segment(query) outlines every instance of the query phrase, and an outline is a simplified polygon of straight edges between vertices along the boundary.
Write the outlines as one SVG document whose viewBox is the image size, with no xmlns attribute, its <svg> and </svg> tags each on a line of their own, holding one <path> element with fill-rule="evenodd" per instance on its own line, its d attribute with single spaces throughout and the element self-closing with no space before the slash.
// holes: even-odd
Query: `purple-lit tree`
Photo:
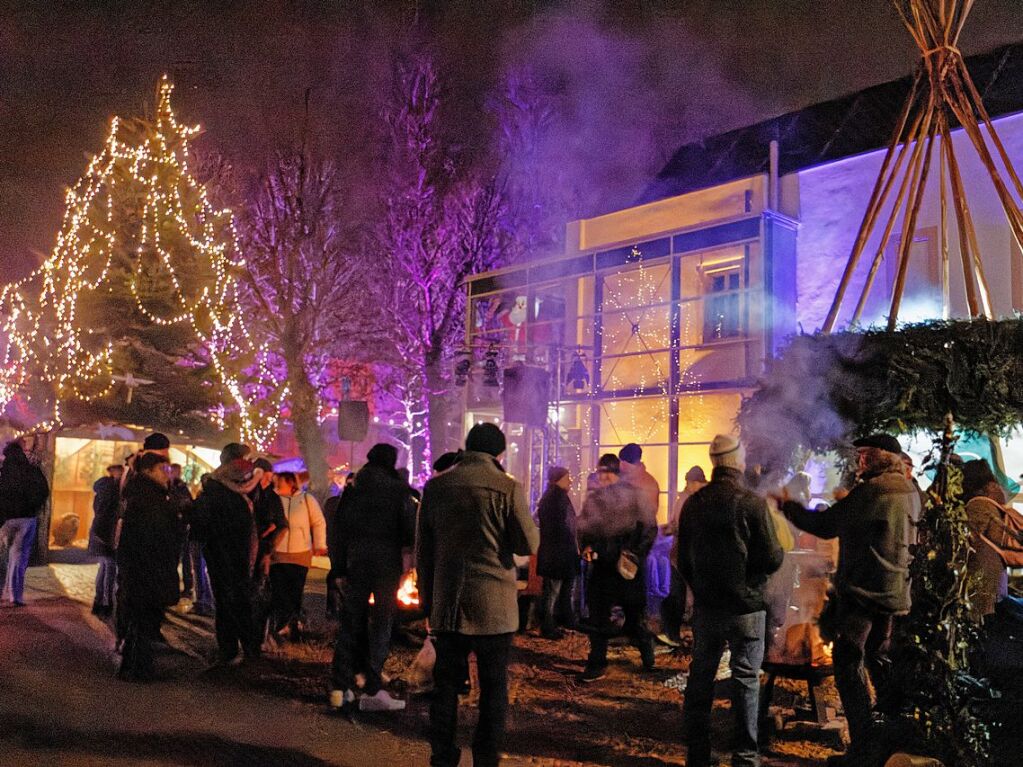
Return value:
<svg viewBox="0 0 1023 767">
<path fill-rule="evenodd" d="M 465 306 L 463 281 L 470 274 L 499 265 L 506 248 L 502 227 L 505 203 L 495 180 L 465 167 L 443 136 L 440 118 L 440 81 L 431 59 L 421 56 L 397 63 L 393 92 L 383 111 L 389 135 L 387 149 L 382 157 L 384 186 L 382 219 L 375 232 L 379 262 L 373 264 L 375 295 L 386 321 L 394 326 L 386 334 L 393 347 L 394 371 L 384 386 L 400 404 L 395 433 L 408 447 L 413 473 L 420 474 L 441 445 L 449 420 L 449 361 L 462 336 Z"/>
<path fill-rule="evenodd" d="M 349 256 L 354 231 L 345 216 L 346 202 L 336 165 L 311 155 L 304 142 L 297 150 L 279 154 L 262 173 L 254 196 L 241 219 L 252 320 L 249 325 L 277 352 L 286 371 L 290 415 L 298 445 L 310 474 L 310 484 L 314 494 L 326 493 L 328 482 L 327 444 L 320 427 L 322 378 L 329 359 L 349 355 L 358 339 L 364 338 L 363 310 L 365 293 L 360 287 L 358 270 L 353 269 Z"/>
<path fill-rule="evenodd" d="M 507 203 L 505 226 L 510 236 L 511 248 L 508 260 L 519 262 L 560 253 L 563 248 L 565 224 L 579 212 L 579 196 L 572 179 L 566 171 L 567 165 L 556 152 L 564 147 L 555 140 L 558 118 L 557 105 L 530 68 L 510 68 L 504 75 L 499 92 L 490 100 L 489 107 L 498 124 L 494 142 L 499 160 L 502 183 Z"/>
</svg>

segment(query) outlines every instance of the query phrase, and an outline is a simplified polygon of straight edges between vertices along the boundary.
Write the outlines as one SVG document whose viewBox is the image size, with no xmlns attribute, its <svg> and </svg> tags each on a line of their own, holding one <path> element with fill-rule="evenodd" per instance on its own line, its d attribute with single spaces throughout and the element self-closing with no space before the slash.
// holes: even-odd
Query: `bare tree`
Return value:
<svg viewBox="0 0 1023 767">
<path fill-rule="evenodd" d="M 321 388 L 325 366 L 332 357 L 344 356 L 364 328 L 358 325 L 364 293 L 358 286 L 360 273 L 350 268 L 349 249 L 356 232 L 346 224 L 345 197 L 337 168 L 329 161 L 312 157 L 304 142 L 296 151 L 279 154 L 259 178 L 258 190 L 242 218 L 242 237 L 246 259 L 250 303 L 255 321 L 248 323 L 254 333 L 263 334 L 284 364 L 289 391 L 290 415 L 299 447 L 310 474 L 310 484 L 314 494 L 325 494 L 328 482 L 327 444 L 320 427 Z"/>
<path fill-rule="evenodd" d="M 401 427 L 415 473 L 423 470 L 440 445 L 450 410 L 446 396 L 449 386 L 448 363 L 464 329 L 464 280 L 472 273 L 495 266 L 504 255 L 503 196 L 495 180 L 463 168 L 442 135 L 439 113 L 440 81 L 431 59 L 422 56 L 397 63 L 393 95 L 383 111 L 389 133 L 388 148 L 382 157 L 384 169 L 383 215 L 375 233 L 381 279 L 374 281 L 380 306 L 394 330 L 389 334 L 397 363 L 389 388 L 400 404 Z"/>
</svg>

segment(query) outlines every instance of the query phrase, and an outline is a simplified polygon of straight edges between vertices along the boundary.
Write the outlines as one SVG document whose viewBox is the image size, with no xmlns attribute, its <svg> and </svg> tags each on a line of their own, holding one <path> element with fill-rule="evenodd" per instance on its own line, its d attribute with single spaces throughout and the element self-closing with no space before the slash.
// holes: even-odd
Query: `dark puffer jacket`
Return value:
<svg viewBox="0 0 1023 767">
<path fill-rule="evenodd" d="M 550 485 L 538 503 L 537 512 L 540 534 L 539 550 L 537 556 L 537 574 L 543 577 L 562 580 L 574 577 L 579 572 L 579 556 L 576 532 L 576 515 L 570 497 L 564 489 L 555 485 Z"/>
<path fill-rule="evenodd" d="M 136 473 L 124 488 L 125 510 L 117 553 L 118 570 L 120 586 L 124 591 L 123 597 L 126 603 L 141 606 L 167 607 L 176 603 L 179 595 L 178 568 L 181 528 L 176 503 L 170 498 L 167 488 L 146 476 Z"/>
<path fill-rule="evenodd" d="M 370 464 L 359 471 L 352 486 L 345 490 L 339 502 L 335 525 L 332 525 L 335 539 L 329 547 L 334 552 L 337 559 L 338 574 L 374 580 L 378 578 L 395 579 L 400 577 L 402 568 L 402 548 L 412 548 L 415 542 L 416 514 L 411 488 L 392 470 Z"/>
<path fill-rule="evenodd" d="M 733 615 L 742 615 L 765 610 L 764 589 L 768 576 L 780 567 L 784 555 L 769 517 L 766 502 L 744 487 L 741 471 L 726 467 L 717 467 L 713 470 L 711 482 L 688 498 L 680 514 L 678 565 L 680 572 L 693 591 L 695 606 L 699 609 L 713 610 Z"/>
<path fill-rule="evenodd" d="M 920 497 L 913 485 L 898 468 L 880 473 L 869 474 L 845 497 L 826 510 L 813 513 L 792 500 L 783 504 L 782 511 L 797 527 L 820 538 L 838 538 L 840 546 L 835 588 L 839 597 L 851 599 L 867 608 L 893 614 L 907 613 L 910 607 L 908 546 L 912 539 L 912 520 L 919 517 Z"/>
</svg>

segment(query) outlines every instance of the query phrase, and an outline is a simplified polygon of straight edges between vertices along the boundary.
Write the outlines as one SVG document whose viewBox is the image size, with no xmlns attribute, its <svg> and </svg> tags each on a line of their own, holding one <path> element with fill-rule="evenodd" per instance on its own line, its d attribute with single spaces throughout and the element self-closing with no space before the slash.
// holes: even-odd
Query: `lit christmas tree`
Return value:
<svg viewBox="0 0 1023 767">
<path fill-rule="evenodd" d="M 262 447 L 273 437 L 283 390 L 269 370 L 266 355 L 249 336 L 238 305 L 235 273 L 242 267 L 231 211 L 216 209 L 189 169 L 189 142 L 200 128 L 178 124 L 171 107 L 172 84 L 165 78 L 160 83 L 155 121 L 113 119 L 104 150 L 91 161 L 85 174 L 67 194 L 63 224 L 51 255 L 30 277 L 6 287 L 0 295 L 7 344 L 0 374 L 0 406 L 24 390 L 45 402 L 50 417 L 43 427 L 69 422 L 116 420 L 168 428 L 200 429 L 211 421 L 222 428 L 224 415 L 235 418 L 243 439 Z"/>
</svg>

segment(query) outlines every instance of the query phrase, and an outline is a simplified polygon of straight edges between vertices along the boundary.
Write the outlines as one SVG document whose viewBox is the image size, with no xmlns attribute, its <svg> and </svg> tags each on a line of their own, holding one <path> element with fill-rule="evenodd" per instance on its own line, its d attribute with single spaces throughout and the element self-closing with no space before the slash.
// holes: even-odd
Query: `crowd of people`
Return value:
<svg viewBox="0 0 1023 767">
<path fill-rule="evenodd" d="M 711 712 L 715 681 L 726 665 L 732 688 L 732 765 L 758 765 L 759 677 L 772 627 L 780 625 L 765 593 L 800 531 L 838 542 L 838 557 L 827 601 L 819 618 L 820 633 L 833 644 L 834 675 L 852 740 L 837 764 L 874 765 L 878 740 L 872 733 L 875 695 L 883 695 L 893 626 L 910 608 L 909 557 L 924 498 L 899 440 L 883 433 L 856 441 L 856 474 L 832 504 L 810 508 L 805 481 L 767 488 L 746 462 L 743 443 L 729 434 L 715 437 L 709 448 L 710 480 L 698 466 L 689 470 L 678 504 L 659 526 L 660 487 L 644 466 L 642 447 L 632 444 L 600 457 L 577 512 L 568 468 L 550 467 L 546 491 L 531 510 L 521 484 L 502 469 L 506 440 L 499 427 L 484 423 L 471 428 L 462 451 L 441 455 L 420 495 L 397 467 L 398 451 L 379 443 L 324 510 L 293 472 L 281 472 L 237 442 L 224 446 L 217 469 L 203 476 L 194 498 L 163 434 L 149 435 L 140 450 L 96 481 L 88 550 L 99 559 L 93 613 L 114 619 L 123 679 L 145 681 L 155 676 L 153 643 L 160 640 L 164 612 L 186 594 L 195 613 L 214 616 L 217 667 L 235 666 L 302 634 L 305 581 L 314 555 L 330 555 L 328 609 L 339 622 L 328 680 L 331 706 L 342 711 L 399 711 L 406 701 L 390 692 L 384 666 L 389 654 L 399 584 L 413 567 L 435 657 L 430 715 L 431 765 L 457 765 L 458 700 L 469 683 L 469 655 L 475 655 L 479 689 L 479 719 L 472 742 L 474 765 L 497 765 L 502 751 L 508 704 L 508 664 L 520 618 L 519 566 L 523 557 L 536 557 L 536 571 L 543 580 L 538 633 L 556 641 L 568 630 L 586 632 L 590 650 L 579 683 L 594 684 L 607 675 L 609 639 L 623 633 L 639 652 L 639 674 L 655 670 L 655 641 L 678 647 L 683 621 L 692 625 L 692 658 L 688 671 L 664 683 L 684 691 L 682 723 L 690 767 L 712 764 Z M 1023 520 L 1006 502 L 1005 491 L 985 460 L 960 464 L 973 548 L 968 568 L 978 584 L 972 604 L 976 619 L 1023 620 L 1023 602 L 1007 593 L 1007 566 L 1023 565 Z M 3 601 L 23 604 L 24 575 L 48 489 L 43 473 L 18 439 L 5 446 L 0 478 Z"/>
</svg>

